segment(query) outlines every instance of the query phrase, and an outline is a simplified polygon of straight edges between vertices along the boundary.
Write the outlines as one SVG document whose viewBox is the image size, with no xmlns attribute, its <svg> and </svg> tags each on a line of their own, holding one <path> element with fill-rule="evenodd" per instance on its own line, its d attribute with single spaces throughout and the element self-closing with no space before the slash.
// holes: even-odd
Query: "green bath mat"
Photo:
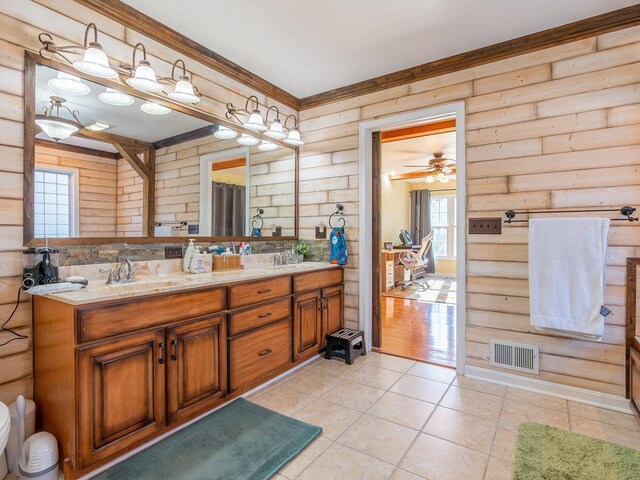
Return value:
<svg viewBox="0 0 640 480">
<path fill-rule="evenodd" d="M 524 423 L 520 425 L 517 446 L 514 480 L 640 480 L 640 452 L 629 448 L 604 441 L 535 423 Z"/>
<path fill-rule="evenodd" d="M 316 437 L 322 432 L 321 428 L 282 415 L 240 398 L 219 410 L 100 474 L 93 478 L 101 480 L 243 480 L 261 480 L 270 478 L 288 462 L 296 456 Z"/>
</svg>

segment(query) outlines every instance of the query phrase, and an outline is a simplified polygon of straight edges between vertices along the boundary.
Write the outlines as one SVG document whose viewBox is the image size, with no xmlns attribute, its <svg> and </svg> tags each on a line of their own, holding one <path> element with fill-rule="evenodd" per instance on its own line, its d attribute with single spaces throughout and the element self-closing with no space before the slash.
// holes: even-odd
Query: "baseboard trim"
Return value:
<svg viewBox="0 0 640 480">
<path fill-rule="evenodd" d="M 578 402 L 627 414 L 632 414 L 631 410 L 629 400 L 623 397 L 613 395 L 580 388 L 550 382 L 474 366 L 466 366 L 464 376 L 506 386 L 518 388 L 534 392 Z"/>
<path fill-rule="evenodd" d="M 205 417 L 222 408 L 231 402 L 227 402 L 212 409 L 190 420 L 170 431 L 165 433 L 142 445 L 141 445 L 104 465 L 99 467 L 87 474 L 76 480 L 88 480 L 93 477 L 155 444 L 181 430 L 191 425 Z M 270 385 L 300 369 L 308 364 L 317 360 L 321 355 L 316 355 L 262 384 L 238 396 L 237 398 L 244 398 L 260 390 L 264 389 Z"/>
</svg>

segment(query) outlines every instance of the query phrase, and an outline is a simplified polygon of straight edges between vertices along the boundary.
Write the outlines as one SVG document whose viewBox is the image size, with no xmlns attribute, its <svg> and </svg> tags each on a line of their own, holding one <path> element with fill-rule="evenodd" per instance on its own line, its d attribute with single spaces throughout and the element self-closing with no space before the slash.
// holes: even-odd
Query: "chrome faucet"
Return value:
<svg viewBox="0 0 640 480">
<path fill-rule="evenodd" d="M 291 258 L 292 260 L 291 254 L 288 250 L 284 250 L 278 254 L 275 254 L 273 258 L 273 264 L 274 266 L 278 266 L 287 265 L 291 263 Z"/>
<path fill-rule="evenodd" d="M 136 281 L 135 275 L 140 269 L 141 267 L 135 266 L 130 260 L 126 259 L 119 263 L 118 268 L 100 269 L 100 273 L 109 273 L 109 276 L 106 282 L 107 285 L 115 284 L 132 283 Z"/>
</svg>

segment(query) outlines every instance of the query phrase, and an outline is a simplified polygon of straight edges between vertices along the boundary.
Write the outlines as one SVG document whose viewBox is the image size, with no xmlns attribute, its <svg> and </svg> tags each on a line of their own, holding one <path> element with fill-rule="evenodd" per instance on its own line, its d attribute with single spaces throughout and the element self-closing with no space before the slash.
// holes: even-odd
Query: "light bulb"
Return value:
<svg viewBox="0 0 640 480">
<path fill-rule="evenodd" d="M 85 51 L 82 60 L 80 61 L 73 62 L 73 67 L 82 72 L 96 77 L 114 79 L 118 77 L 118 73 L 114 69 L 110 67 L 107 56 L 99 43 L 91 42 Z"/>
<path fill-rule="evenodd" d="M 79 77 L 59 71 L 56 78 L 53 78 L 48 81 L 48 86 L 53 90 L 59 93 L 74 95 L 87 95 L 90 91 L 90 87 L 82 81 Z"/>
<path fill-rule="evenodd" d="M 98 97 L 101 102 L 114 106 L 128 106 L 134 104 L 134 98 L 127 94 L 111 88 L 106 88 L 106 91 L 99 94 Z"/>
<path fill-rule="evenodd" d="M 217 130 L 213 134 L 215 138 L 222 139 L 233 139 L 237 137 L 238 136 L 238 132 L 228 127 L 220 125 Z"/>
<path fill-rule="evenodd" d="M 170 113 L 171 109 L 162 105 L 153 102 L 147 101 L 140 106 L 140 109 L 144 112 L 148 114 L 155 115 L 164 115 Z"/>
</svg>

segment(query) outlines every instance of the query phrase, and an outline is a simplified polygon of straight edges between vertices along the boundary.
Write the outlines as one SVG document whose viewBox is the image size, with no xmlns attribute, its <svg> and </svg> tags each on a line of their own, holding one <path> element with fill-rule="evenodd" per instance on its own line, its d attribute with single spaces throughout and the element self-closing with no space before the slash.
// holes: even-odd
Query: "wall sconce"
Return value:
<svg viewBox="0 0 640 480">
<path fill-rule="evenodd" d="M 186 67 L 184 61 L 178 58 L 172 67 L 171 78 L 166 79 L 166 81 L 175 84 L 174 90 L 168 93 L 168 96 L 173 99 L 181 102 L 197 104 L 200 100 L 201 95 L 196 87 L 192 84 L 190 79 L 187 75 Z M 181 74 L 176 81 L 175 77 L 175 72 L 176 66 L 180 63 L 182 66 L 182 76 Z"/>
<path fill-rule="evenodd" d="M 149 62 L 146 57 L 146 49 L 142 43 L 139 43 L 134 46 L 132 57 L 132 66 L 135 70 L 132 77 L 126 79 L 125 83 L 139 91 L 157 93 L 163 90 L 163 86 L 157 81 L 155 72 L 151 67 Z M 136 52 L 140 49 L 142 52 L 143 57 L 136 67 Z"/>
</svg>

